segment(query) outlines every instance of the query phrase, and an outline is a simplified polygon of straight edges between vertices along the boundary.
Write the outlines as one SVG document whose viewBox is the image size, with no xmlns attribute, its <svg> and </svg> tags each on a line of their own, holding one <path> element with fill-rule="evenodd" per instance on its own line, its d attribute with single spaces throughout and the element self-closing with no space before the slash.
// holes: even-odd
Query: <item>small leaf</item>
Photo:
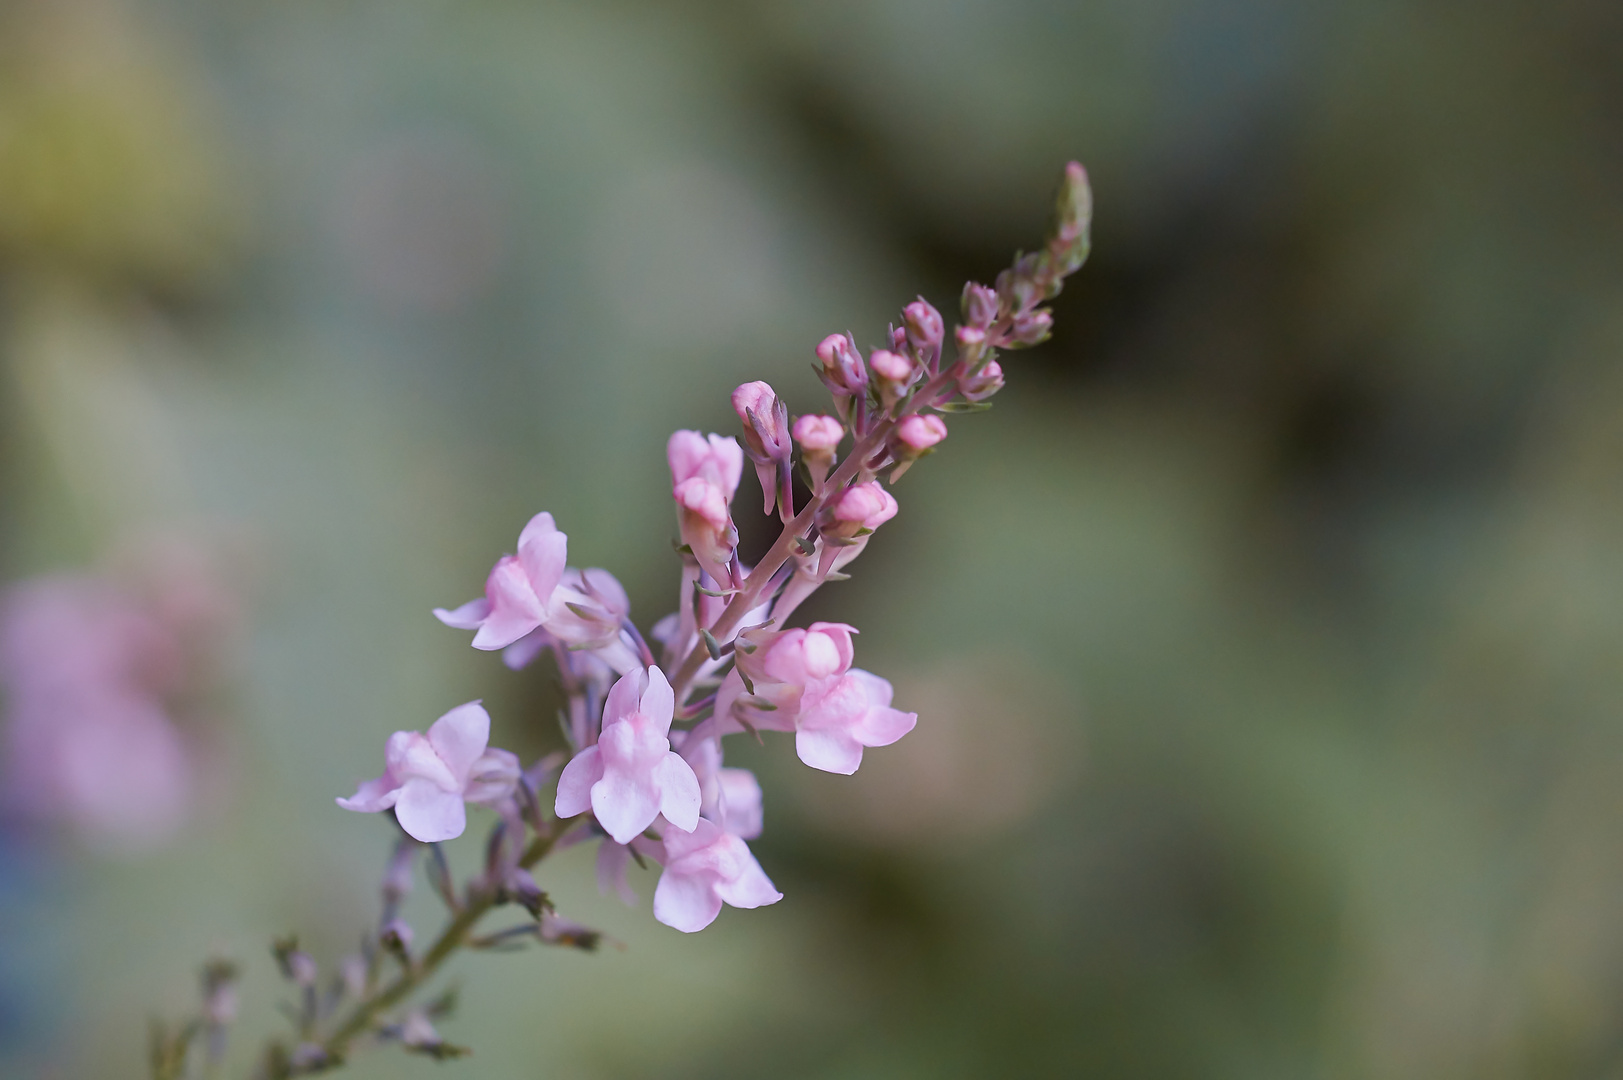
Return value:
<svg viewBox="0 0 1623 1080">
<path fill-rule="evenodd" d="M 951 401 L 934 406 L 936 411 L 944 413 L 969 413 L 986 411 L 992 408 L 992 402 Z"/>
</svg>

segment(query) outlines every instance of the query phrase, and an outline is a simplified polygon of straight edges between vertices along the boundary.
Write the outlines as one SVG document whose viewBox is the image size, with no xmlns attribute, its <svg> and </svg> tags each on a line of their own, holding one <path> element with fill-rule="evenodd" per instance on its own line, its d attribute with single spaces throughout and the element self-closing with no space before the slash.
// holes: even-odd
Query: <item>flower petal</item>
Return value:
<svg viewBox="0 0 1623 1080">
<path fill-rule="evenodd" d="M 878 747 L 891 745 L 913 730 L 917 721 L 917 713 L 904 712 L 888 707 L 876 706 L 871 708 L 861 722 L 849 729 L 851 736 L 863 745 L 869 747 Z"/>
<path fill-rule="evenodd" d="M 657 790 L 648 778 L 631 775 L 623 772 L 606 770 L 604 776 L 591 787 L 591 807 L 598 821 L 617 843 L 627 844 L 651 825 L 659 813 L 659 798 Z"/>
<path fill-rule="evenodd" d="M 482 596 L 451 610 L 436 608 L 432 613 L 444 624 L 454 628 L 468 630 L 477 630 L 490 612 L 491 608 L 490 600 Z"/>
<path fill-rule="evenodd" d="M 397 819 L 404 830 L 415 839 L 427 843 L 439 842 L 460 836 L 466 827 L 466 811 L 460 792 L 446 792 L 426 779 L 410 779 L 402 786 L 394 808 Z"/>
<path fill-rule="evenodd" d="M 458 792 L 465 786 L 471 766 L 485 751 L 488 744 L 490 725 L 489 715 L 478 700 L 454 707 L 436 720 L 428 729 L 427 738 L 432 747 L 454 776 Z"/>
<path fill-rule="evenodd" d="M 481 625 L 472 643 L 475 648 L 489 651 L 504 648 L 538 627 L 544 619 L 543 599 L 536 596 L 529 578 L 519 560 L 506 555 L 495 564 L 487 581 L 486 592 L 491 604 L 491 610 Z"/>
<path fill-rule="evenodd" d="M 392 807 L 398 798 L 400 788 L 387 773 L 385 775 L 360 783 L 354 796 L 347 798 L 339 797 L 336 801 L 339 806 L 348 810 L 360 812 L 378 812 Z"/>
<path fill-rule="evenodd" d="M 685 875 L 667 870 L 661 875 L 655 891 L 652 911 L 658 921 L 686 933 L 698 932 L 710 924 L 720 912 L 722 901 L 715 893 L 707 877 Z"/>
<path fill-rule="evenodd" d="M 505 648 L 502 658 L 504 665 L 511 670 L 521 670 L 534 661 L 548 646 L 553 639 L 544 629 L 538 629 L 526 635 Z"/>
<path fill-rule="evenodd" d="M 567 535 L 557 530 L 550 512 L 541 512 L 534 516 L 521 533 L 518 544 L 518 556 L 535 594 L 542 605 L 546 605 L 565 574 L 567 558 Z"/>
<path fill-rule="evenodd" d="M 603 722 L 605 726 L 638 711 L 641 698 L 648 681 L 648 675 L 640 666 L 635 670 L 628 672 L 615 683 L 607 695 L 603 715 Z"/>
<path fill-rule="evenodd" d="M 561 818 L 570 818 L 585 812 L 591 808 L 591 789 L 603 776 L 603 767 L 599 750 L 595 745 L 581 751 L 567 763 L 559 777 L 554 812 Z"/>
<path fill-rule="evenodd" d="M 674 715 L 674 692 L 662 671 L 656 666 L 650 666 L 647 670 L 647 686 L 641 696 L 641 712 L 654 722 L 661 735 L 668 735 Z"/>
<path fill-rule="evenodd" d="M 606 839 L 600 844 L 596 862 L 596 875 L 600 893 L 606 896 L 613 892 L 628 906 L 635 906 L 638 898 L 627 881 L 627 872 L 632 860 L 631 849 Z"/>
<path fill-rule="evenodd" d="M 696 775 L 690 765 L 677 753 L 670 751 L 654 769 L 653 779 L 660 792 L 659 811 L 678 829 L 690 832 L 697 826 L 701 803 L 700 786 Z"/>
<path fill-rule="evenodd" d="M 801 728 L 796 734 L 796 748 L 798 756 L 808 766 L 837 774 L 850 775 L 857 771 L 862 759 L 862 745 L 844 730 L 830 728 L 816 729 Z"/>
<path fill-rule="evenodd" d="M 747 909 L 773 904 L 782 899 L 783 894 L 777 890 L 752 855 L 745 855 L 743 871 L 733 880 L 718 882 L 714 889 L 720 899 L 735 907 Z"/>
</svg>

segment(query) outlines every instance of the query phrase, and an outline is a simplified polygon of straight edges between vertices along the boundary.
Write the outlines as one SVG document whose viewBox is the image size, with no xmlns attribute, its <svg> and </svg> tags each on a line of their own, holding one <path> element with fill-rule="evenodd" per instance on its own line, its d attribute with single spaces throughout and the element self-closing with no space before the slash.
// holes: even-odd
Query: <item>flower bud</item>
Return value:
<svg viewBox="0 0 1623 1080">
<path fill-rule="evenodd" d="M 1004 385 L 1004 373 L 998 361 L 994 359 L 989 361 L 977 371 L 963 376 L 959 381 L 959 392 L 967 400 L 975 402 L 983 401 L 998 392 Z"/>
<path fill-rule="evenodd" d="M 793 436 L 802 447 L 802 460 L 806 467 L 814 491 L 821 487 L 835 460 L 835 449 L 843 437 L 844 429 L 834 417 L 821 415 L 809 415 L 798 418 L 793 429 Z"/>
<path fill-rule="evenodd" d="M 946 423 L 938 416 L 932 415 L 914 414 L 903 419 L 895 429 L 895 441 L 915 454 L 933 447 L 947 436 Z"/>
<path fill-rule="evenodd" d="M 903 314 L 907 342 L 921 362 L 932 368 L 938 357 L 944 334 L 944 324 L 940 312 L 921 297 L 905 307 Z"/>
<path fill-rule="evenodd" d="M 893 496 L 876 481 L 855 485 L 845 491 L 834 507 L 833 517 L 836 522 L 872 530 L 895 516 L 899 508 Z"/>
<path fill-rule="evenodd" d="M 914 364 L 906 357 L 898 353 L 887 350 L 874 350 L 869 357 L 869 366 L 874 373 L 882 378 L 895 383 L 907 383 L 914 373 Z"/>
<path fill-rule="evenodd" d="M 836 395 L 860 396 L 866 392 L 868 377 L 861 357 L 850 335 L 831 334 L 820 342 L 815 350 L 822 366 L 821 378 Z"/>
<path fill-rule="evenodd" d="M 1051 334 L 1053 323 L 1052 313 L 1047 308 L 1019 313 L 1014 319 L 1009 338 L 1010 345 L 1032 346 L 1047 340 Z"/>
<path fill-rule="evenodd" d="M 789 436 L 787 407 L 766 382 L 756 381 L 740 385 L 732 394 L 732 404 L 742 423 L 748 453 L 754 464 L 764 497 L 763 513 L 772 514 L 780 485 L 780 468 L 786 471 L 792 452 L 792 446 Z"/>
<path fill-rule="evenodd" d="M 967 326 L 983 330 L 990 327 L 997 317 L 999 306 L 997 293 L 991 288 L 969 281 L 964 288 L 961 300 L 961 312 Z M 961 336 L 963 327 L 958 329 Z"/>
</svg>

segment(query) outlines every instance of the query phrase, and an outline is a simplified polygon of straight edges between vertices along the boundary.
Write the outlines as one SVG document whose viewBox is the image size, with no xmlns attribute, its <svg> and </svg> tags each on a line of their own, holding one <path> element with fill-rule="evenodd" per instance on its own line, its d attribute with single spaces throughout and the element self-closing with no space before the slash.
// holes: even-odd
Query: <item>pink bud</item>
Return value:
<svg viewBox="0 0 1623 1080">
<path fill-rule="evenodd" d="M 996 360 L 990 360 L 977 372 L 964 376 L 959 382 L 960 393 L 969 401 L 980 401 L 990 397 L 1003 387 L 1005 381 L 1002 368 Z"/>
<path fill-rule="evenodd" d="M 836 448 L 843 437 L 844 431 L 842 426 L 834 417 L 823 415 L 807 415 L 799 418 L 793 427 L 793 437 L 807 452 L 830 451 Z"/>
<path fill-rule="evenodd" d="M 940 313 L 921 297 L 905 307 L 903 315 L 909 344 L 918 352 L 925 353 L 938 349 L 944 336 L 944 325 Z"/>
<path fill-rule="evenodd" d="M 998 298 L 995 291 L 985 286 L 972 282 L 967 282 L 962 295 L 961 310 L 964 318 L 969 326 L 983 330 L 991 325 L 996 319 L 998 310 Z"/>
<path fill-rule="evenodd" d="M 1051 312 L 1045 308 L 1018 314 L 1014 320 L 1010 335 L 1011 342 L 1023 345 L 1034 345 L 1045 341 L 1051 334 L 1053 319 Z"/>
<path fill-rule="evenodd" d="M 872 530 L 895 516 L 899 509 L 896 500 L 876 480 L 867 483 L 855 485 L 845 491 L 835 507 L 834 516 L 837 521 L 857 523 L 860 527 Z"/>
<path fill-rule="evenodd" d="M 947 434 L 946 424 L 939 416 L 915 414 L 904 418 L 896 427 L 896 437 L 901 443 L 915 451 L 920 451 L 930 448 L 944 439 Z"/>
<path fill-rule="evenodd" d="M 789 437 L 787 408 L 767 383 L 756 381 L 740 385 L 732 394 L 732 404 L 742 423 L 745 440 L 763 491 L 765 513 L 772 513 L 778 493 L 779 466 L 787 467 L 792 451 Z"/>
<path fill-rule="evenodd" d="M 820 342 L 816 349 L 816 354 L 822 364 L 824 381 L 835 393 L 853 396 L 863 394 L 867 385 L 867 374 L 861 357 L 850 335 L 831 334 Z"/>
<path fill-rule="evenodd" d="M 977 348 L 986 342 L 986 334 L 984 330 L 971 326 L 961 326 L 955 328 L 955 338 L 960 348 L 967 350 Z"/>
<path fill-rule="evenodd" d="M 875 350 L 870 354 L 869 365 L 874 373 L 887 380 L 897 383 L 905 383 L 913 376 L 914 365 L 910 360 L 898 353 L 887 350 Z"/>
</svg>

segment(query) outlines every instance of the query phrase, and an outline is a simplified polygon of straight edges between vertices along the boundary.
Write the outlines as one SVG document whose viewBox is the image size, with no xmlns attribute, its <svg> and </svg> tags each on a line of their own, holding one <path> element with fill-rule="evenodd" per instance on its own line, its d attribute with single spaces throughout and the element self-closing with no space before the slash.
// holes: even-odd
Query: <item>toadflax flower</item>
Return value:
<svg viewBox="0 0 1623 1080">
<path fill-rule="evenodd" d="M 648 828 L 661 814 L 679 830 L 691 830 L 699 819 L 701 796 L 698 780 L 689 764 L 670 748 L 669 736 L 675 705 L 673 691 L 659 667 L 630 672 L 615 683 L 605 700 L 603 729 L 596 744 L 579 751 L 559 776 L 555 810 L 559 817 L 572 817 L 590 809 L 615 842 L 624 845 Z"/>
<path fill-rule="evenodd" d="M 335 800 L 340 807 L 359 812 L 378 812 L 392 807 L 400 826 L 412 837 L 427 844 L 459 837 L 466 827 L 465 802 L 496 804 L 513 795 L 521 772 L 517 756 L 503 749 L 487 748 L 491 718 L 478 701 L 458 706 L 435 721 L 426 734 L 398 730 L 386 743 L 386 770 L 382 776 L 360 784 L 354 796 Z"/>
<path fill-rule="evenodd" d="M 737 908 L 757 908 L 783 899 L 741 838 L 702 818 L 690 832 L 668 831 L 664 839 L 664 870 L 656 887 L 653 905 L 655 919 L 687 934 L 701 930 L 715 920 L 724 902 Z"/>
<path fill-rule="evenodd" d="M 435 609 L 434 614 L 443 623 L 454 628 L 477 630 L 472 646 L 485 650 L 499 650 L 519 640 L 565 610 L 566 599 L 559 591 L 566 571 L 567 535 L 558 530 L 550 513 L 540 512 L 529 521 L 520 535 L 517 555 L 507 555 L 498 560 L 488 576 L 484 596 L 452 610 Z"/>
<path fill-rule="evenodd" d="M 809 683 L 801 696 L 800 709 L 795 721 L 797 755 L 805 764 L 824 771 L 850 775 L 860 767 L 864 748 L 891 745 L 912 730 L 917 723 L 917 715 L 890 708 L 894 690 L 887 680 L 858 668 L 843 674 Z"/>
</svg>

